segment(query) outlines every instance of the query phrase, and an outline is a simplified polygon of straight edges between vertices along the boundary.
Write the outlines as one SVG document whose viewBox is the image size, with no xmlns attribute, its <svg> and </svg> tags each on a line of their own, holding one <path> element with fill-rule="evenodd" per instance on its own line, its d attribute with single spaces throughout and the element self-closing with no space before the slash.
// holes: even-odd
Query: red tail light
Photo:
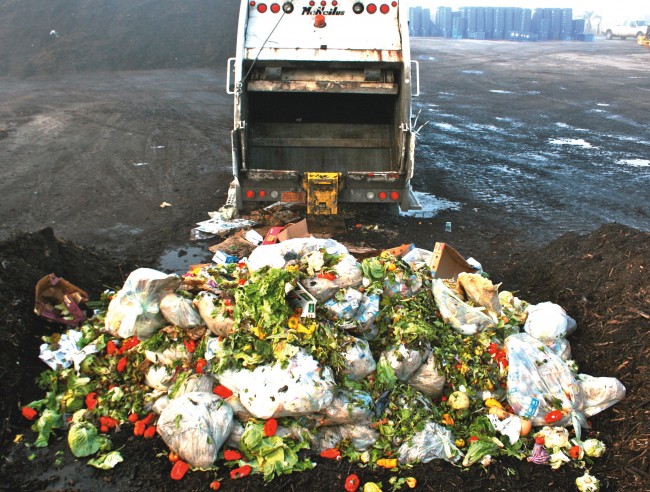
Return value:
<svg viewBox="0 0 650 492">
<path fill-rule="evenodd" d="M 387 193 L 383 191 L 382 191 L 377 194 L 379 195 L 377 195 L 380 200 L 385 200 L 387 197 Z"/>
<path fill-rule="evenodd" d="M 323 0 L 320 2 L 321 6 L 326 6 L 326 2 L 327 1 Z"/>
<path fill-rule="evenodd" d="M 262 3 L 259 3 L 257 7 L 257 11 L 260 13 L 264 13 L 267 11 L 267 7 L 266 4 Z"/>
<path fill-rule="evenodd" d="M 380 11 L 382 14 L 386 14 L 388 13 L 390 9 L 388 5 L 384 4 L 383 3 L 380 7 Z"/>
<path fill-rule="evenodd" d="M 276 13 L 278 13 L 280 10 L 280 5 L 276 3 L 272 3 L 270 8 L 271 12 Z"/>
<path fill-rule="evenodd" d="M 266 193 L 267 194 L 265 190 L 260 190 L 258 193 L 259 198 L 263 198 L 266 197 Z"/>
<path fill-rule="evenodd" d="M 391 200 L 395 201 L 399 200 L 400 196 L 400 194 L 398 192 L 394 191 L 390 193 L 390 196 Z"/>
<path fill-rule="evenodd" d="M 397 3 L 398 2 L 394 1 L 391 3 L 392 7 L 397 7 Z"/>
<path fill-rule="evenodd" d="M 369 14 L 374 14 L 377 10 L 377 8 L 375 4 L 371 3 L 367 5 L 366 9 Z"/>
<path fill-rule="evenodd" d="M 256 194 L 254 190 L 247 190 L 245 194 L 246 198 L 251 199 L 255 198 Z"/>
<path fill-rule="evenodd" d="M 256 4 L 256 2 L 254 1 L 250 1 L 249 5 L 252 7 L 254 7 Z"/>
</svg>

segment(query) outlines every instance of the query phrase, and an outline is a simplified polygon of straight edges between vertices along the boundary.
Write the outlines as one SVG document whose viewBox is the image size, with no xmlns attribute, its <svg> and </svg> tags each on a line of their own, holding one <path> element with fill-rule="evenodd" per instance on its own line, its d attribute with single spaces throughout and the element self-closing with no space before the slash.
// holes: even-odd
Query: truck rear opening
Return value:
<svg viewBox="0 0 650 492">
<path fill-rule="evenodd" d="M 408 33 L 403 24 L 398 2 L 378 4 L 347 0 L 314 1 L 296 0 L 282 3 L 243 2 L 240 16 L 238 54 L 232 67 L 234 79 L 231 89 L 235 96 L 235 127 L 233 131 L 233 170 L 243 201 L 304 201 L 310 213 L 336 213 L 338 202 L 356 202 L 399 203 L 403 209 L 413 208 L 410 180 L 413 170 L 414 134 L 411 127 L 411 77 L 408 50 Z"/>
</svg>

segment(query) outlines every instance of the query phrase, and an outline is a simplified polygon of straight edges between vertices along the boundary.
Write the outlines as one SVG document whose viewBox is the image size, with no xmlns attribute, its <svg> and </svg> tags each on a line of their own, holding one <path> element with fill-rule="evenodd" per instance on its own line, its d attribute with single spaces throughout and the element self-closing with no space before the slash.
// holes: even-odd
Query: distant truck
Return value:
<svg viewBox="0 0 650 492">
<path fill-rule="evenodd" d="M 407 5 L 398 1 L 382 0 L 246 0 L 241 2 L 236 56 L 228 60 L 227 92 L 234 95 L 234 127 L 232 133 L 233 182 L 230 188 L 228 203 L 235 200 L 238 208 L 258 202 L 304 202 L 310 214 L 337 214 L 339 202 L 385 204 L 398 204 L 402 210 L 421 208 L 409 185 L 413 174 L 415 138 L 411 110 L 413 76 L 411 68 L 413 62 L 417 81 L 417 63 L 410 60 Z"/>
<path fill-rule="evenodd" d="M 645 34 L 648 24 L 645 20 L 628 20 L 619 24 L 608 27 L 603 31 L 607 40 L 609 40 L 618 37 L 624 40 L 628 37 L 634 37 L 635 39 Z"/>
</svg>

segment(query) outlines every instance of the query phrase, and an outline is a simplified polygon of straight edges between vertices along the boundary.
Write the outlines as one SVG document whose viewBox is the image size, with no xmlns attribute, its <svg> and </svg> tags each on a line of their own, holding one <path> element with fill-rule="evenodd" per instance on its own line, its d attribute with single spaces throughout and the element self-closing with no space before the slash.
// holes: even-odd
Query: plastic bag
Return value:
<svg viewBox="0 0 650 492">
<path fill-rule="evenodd" d="M 571 349 L 569 341 L 564 338 L 559 339 L 551 340 L 543 342 L 552 352 L 565 362 L 571 359 Z"/>
<path fill-rule="evenodd" d="M 488 279 L 478 274 L 461 272 L 458 276 L 457 280 L 465 293 L 465 297 L 476 305 L 483 307 L 489 312 L 495 313 L 497 315 L 501 314 L 501 309 L 498 292 L 498 289 L 501 284 L 495 285 Z"/>
<path fill-rule="evenodd" d="M 394 280 L 388 277 L 384 278 L 383 289 L 383 294 L 388 297 L 392 297 L 396 296 L 403 297 L 411 297 L 422 287 L 422 281 L 416 275 L 412 275 L 405 277 L 404 273 L 401 272 L 394 275 Z"/>
<path fill-rule="evenodd" d="M 461 458 L 462 454 L 454 443 L 454 437 L 451 432 L 439 424 L 432 422 L 427 422 L 423 430 L 417 433 L 408 441 L 402 444 L 398 450 L 399 460 L 399 464 L 413 463 L 418 462 L 427 463 L 435 459 L 443 459 L 453 463 L 457 462 Z"/>
<path fill-rule="evenodd" d="M 429 353 L 407 348 L 405 345 L 401 344 L 399 346 L 391 348 L 383 352 L 380 357 L 380 362 L 383 358 L 392 367 L 398 380 L 403 381 L 407 381 L 412 374 L 423 364 L 424 360 L 428 357 Z"/>
<path fill-rule="evenodd" d="M 193 305 L 192 300 L 183 297 L 177 294 L 173 293 L 165 296 L 160 303 L 160 309 L 163 316 L 169 323 L 184 329 L 191 328 L 203 324 L 201 317 Z"/>
<path fill-rule="evenodd" d="M 433 399 L 441 395 L 446 381 L 444 374 L 440 374 L 437 369 L 434 356 L 432 353 L 421 366 L 408 378 L 407 383 L 428 396 Z"/>
<path fill-rule="evenodd" d="M 232 410 L 222 398 L 210 393 L 188 393 L 178 398 L 170 401 L 160 415 L 157 424 L 157 430 L 167 445 L 185 461 L 194 467 L 206 468 L 211 466 L 217 457 L 218 451 L 231 432 L 233 424 Z"/>
<path fill-rule="evenodd" d="M 373 339 L 377 334 L 377 330 L 374 329 L 374 322 L 379 312 L 380 306 L 380 297 L 375 294 L 364 295 L 364 294 L 360 302 L 357 310 L 353 317 L 353 320 L 360 335 L 367 340 Z"/>
<path fill-rule="evenodd" d="M 252 416 L 250 412 L 244 407 L 240 400 L 238 396 L 233 394 L 233 395 L 227 398 L 226 401 L 231 407 L 236 418 L 238 420 L 242 422 L 247 422 Z"/>
<path fill-rule="evenodd" d="M 281 362 L 270 365 L 259 366 L 252 370 L 228 370 L 219 375 L 219 383 L 225 386 L 238 395 L 243 405 L 254 417 L 264 419 L 275 417 L 294 416 L 316 412 L 329 405 L 333 400 L 334 380 L 330 369 L 319 365 L 317 361 L 302 349 L 297 354 L 290 358 L 285 368 Z"/>
<path fill-rule="evenodd" d="M 528 306 L 527 311 L 528 315 L 524 327 L 524 331 L 538 340 L 545 341 L 563 338 L 571 334 L 576 328 L 576 324 L 575 320 L 566 314 L 565 310 L 560 306 L 551 302 L 543 302 L 543 303 Z"/>
<path fill-rule="evenodd" d="M 319 423 L 323 426 L 327 426 L 357 423 L 368 423 L 373 415 L 372 409 L 373 405 L 373 401 L 371 397 L 368 393 L 361 391 L 353 391 L 337 390 L 331 404 L 319 411 L 320 419 Z"/>
<path fill-rule="evenodd" d="M 212 393 L 212 390 L 215 384 L 215 380 L 212 375 L 204 374 L 194 374 L 190 376 L 181 384 L 172 397 L 173 399 L 177 399 L 185 394 L 198 392 L 203 393 Z"/>
<path fill-rule="evenodd" d="M 148 350 L 145 350 L 145 358 L 154 364 L 163 365 L 170 365 L 178 361 L 182 361 L 185 359 L 189 359 L 190 355 L 185 347 L 182 343 L 178 343 L 169 347 L 161 352 L 156 352 Z"/>
<path fill-rule="evenodd" d="M 249 256 L 247 265 L 250 271 L 254 272 L 266 267 L 279 268 L 283 268 L 288 260 L 286 258 L 299 259 L 311 252 L 324 249 L 331 254 L 348 254 L 348 250 L 341 244 L 331 239 L 322 239 L 310 237 L 292 239 L 275 244 L 265 245 L 258 246 Z"/>
<path fill-rule="evenodd" d="M 166 391 L 173 383 L 173 378 L 174 374 L 165 366 L 152 365 L 145 374 L 145 384 L 155 390 Z"/>
<path fill-rule="evenodd" d="M 128 277 L 123 287 L 110 302 L 105 321 L 105 329 L 114 336 L 124 338 L 135 336 L 141 339 L 148 338 L 166 323 L 164 318 L 160 312 L 160 302 L 163 297 L 172 292 L 180 285 L 181 280 L 176 274 L 168 275 L 152 269 L 142 268 L 133 271 Z"/>
<path fill-rule="evenodd" d="M 373 429 L 367 424 L 342 424 L 344 425 L 321 427 L 311 440 L 311 449 L 318 452 L 338 446 L 342 440 L 346 439 L 350 441 L 355 450 L 361 452 L 370 449 L 379 437 L 379 433 Z"/>
<path fill-rule="evenodd" d="M 429 265 L 433 253 L 430 251 L 418 248 L 414 248 L 402 257 L 402 260 L 408 264 L 413 270 L 418 270 L 421 268 L 427 267 Z"/>
<path fill-rule="evenodd" d="M 586 374 L 578 374 L 577 381 L 583 400 L 583 411 L 586 416 L 590 417 L 606 409 L 622 400 L 626 394 L 626 389 L 622 383 L 617 379 L 612 377 L 593 377 Z"/>
<path fill-rule="evenodd" d="M 356 339 L 355 343 L 349 346 L 344 354 L 345 362 L 345 367 L 341 370 L 342 374 L 346 375 L 351 379 L 356 381 L 361 380 L 376 370 L 376 363 L 368 343 L 364 340 Z"/>
<path fill-rule="evenodd" d="M 496 322 L 489 316 L 483 312 L 483 308 L 475 308 L 462 301 L 444 282 L 442 279 L 433 279 L 432 291 L 437 305 L 443 319 L 447 323 L 456 331 L 464 335 L 471 335 L 488 329 L 492 329 L 496 327 Z"/>
<path fill-rule="evenodd" d="M 82 332 L 71 329 L 62 334 L 54 350 L 52 344 L 46 343 L 40 345 L 40 353 L 39 358 L 48 365 L 51 369 L 55 370 L 58 368 L 67 368 L 74 364 L 75 370 L 79 372 L 81 363 L 90 355 L 98 352 L 95 344 L 91 343 L 85 346 L 80 351 L 78 344 L 82 337 Z"/>
<path fill-rule="evenodd" d="M 581 426 L 586 427 L 586 421 L 582 413 L 583 401 L 580 389 L 569 367 L 545 345 L 524 332 L 506 337 L 505 346 L 509 362 L 509 368 L 507 380 L 507 400 L 517 415 L 530 418 L 534 426 L 546 425 L 545 416 L 559 405 L 562 409 L 563 417 L 556 425 L 567 426 L 570 422 L 574 427 L 578 439 L 580 439 Z"/>
<path fill-rule="evenodd" d="M 224 312 L 215 304 L 219 301 L 219 297 L 209 292 L 202 292 L 197 297 L 194 302 L 202 319 L 210 331 L 217 336 L 227 336 L 233 331 L 234 321 L 231 317 L 226 316 Z"/>
<path fill-rule="evenodd" d="M 240 444 L 241 438 L 244 432 L 245 428 L 239 421 L 233 419 L 233 424 L 231 432 L 224 444 L 227 448 L 234 449 L 240 449 Z"/>
<path fill-rule="evenodd" d="M 359 308 L 363 294 L 357 290 L 349 288 L 345 291 L 343 300 L 338 300 L 335 298 L 330 299 L 324 303 L 324 307 L 331 313 L 339 319 L 346 321 L 351 320 L 354 316 Z"/>
</svg>

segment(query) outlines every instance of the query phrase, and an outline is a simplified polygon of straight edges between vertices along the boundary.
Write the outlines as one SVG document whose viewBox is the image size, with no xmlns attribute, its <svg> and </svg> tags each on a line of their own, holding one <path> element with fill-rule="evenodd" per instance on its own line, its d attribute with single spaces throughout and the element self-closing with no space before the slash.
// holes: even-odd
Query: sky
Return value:
<svg viewBox="0 0 650 492">
<path fill-rule="evenodd" d="M 573 8 L 574 18 L 580 18 L 585 11 L 594 11 L 605 20 L 613 21 L 636 18 L 650 20 L 650 0 L 620 0 L 616 1 L 608 0 L 408 0 L 411 6 L 422 6 L 433 10 L 439 6 L 451 7 L 455 10 L 461 7 L 485 6 L 500 7 L 545 8 Z"/>
</svg>

